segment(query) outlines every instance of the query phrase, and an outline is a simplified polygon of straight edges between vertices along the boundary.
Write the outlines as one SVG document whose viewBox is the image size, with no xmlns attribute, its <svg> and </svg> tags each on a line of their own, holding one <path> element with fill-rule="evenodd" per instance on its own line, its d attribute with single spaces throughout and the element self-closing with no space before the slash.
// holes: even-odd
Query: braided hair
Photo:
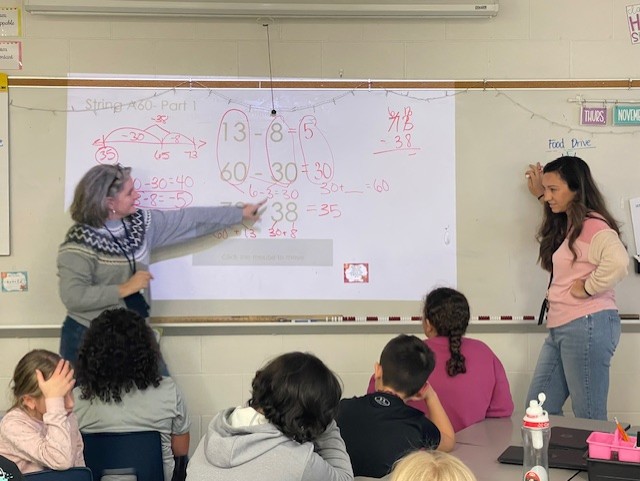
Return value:
<svg viewBox="0 0 640 481">
<path fill-rule="evenodd" d="M 458 291 L 450 288 L 443 287 L 432 290 L 426 297 L 423 312 L 424 317 L 434 328 L 439 336 L 446 336 L 449 340 L 449 348 L 451 356 L 446 365 L 447 372 L 450 377 L 466 372 L 465 358 L 461 352 L 462 338 L 468 326 L 470 318 L 470 309 L 466 297 Z"/>
</svg>

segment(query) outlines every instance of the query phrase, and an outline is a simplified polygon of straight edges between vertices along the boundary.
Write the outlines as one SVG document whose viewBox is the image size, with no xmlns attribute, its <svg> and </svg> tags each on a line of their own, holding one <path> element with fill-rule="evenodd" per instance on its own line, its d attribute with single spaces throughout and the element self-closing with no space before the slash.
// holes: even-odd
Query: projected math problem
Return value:
<svg viewBox="0 0 640 481">
<path fill-rule="evenodd" d="M 186 256 L 159 262 L 150 267 L 157 275 L 151 290 L 155 299 L 308 299 L 419 299 L 428 276 L 435 282 L 455 283 L 455 149 L 453 97 L 426 103 L 400 97 L 391 98 L 380 92 L 356 92 L 335 102 L 323 102 L 337 91 L 308 92 L 278 91 L 279 111 L 274 115 L 263 109 L 264 91 L 233 91 L 236 102 L 224 101 L 203 91 L 176 91 L 169 94 L 174 99 L 147 98 L 139 101 L 140 91 L 123 89 L 110 92 L 87 90 L 69 93 L 69 105 L 76 110 L 90 105 L 93 111 L 68 116 L 67 200 L 79 177 L 96 162 L 132 166 L 135 188 L 140 192 L 139 207 L 147 209 L 177 209 L 195 206 L 252 203 L 267 199 L 260 223 L 235 226 L 217 233 L 212 247 Z M 433 91 L 416 94 L 436 96 Z"/>
</svg>

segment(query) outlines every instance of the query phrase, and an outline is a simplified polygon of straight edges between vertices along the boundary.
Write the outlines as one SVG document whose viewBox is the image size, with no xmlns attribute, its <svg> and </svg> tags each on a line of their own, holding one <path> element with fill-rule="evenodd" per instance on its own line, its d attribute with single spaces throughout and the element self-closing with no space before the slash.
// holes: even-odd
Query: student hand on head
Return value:
<svg viewBox="0 0 640 481">
<path fill-rule="evenodd" d="M 428 398 L 435 396 L 438 397 L 435 391 L 428 381 L 426 381 L 422 388 L 413 396 L 407 399 L 407 401 L 424 401 L 426 402 Z"/>
<path fill-rule="evenodd" d="M 539 197 L 544 195 L 544 188 L 542 184 L 542 180 L 543 170 L 542 166 L 539 162 L 535 164 L 529 164 L 529 169 L 525 172 L 525 176 L 527 179 L 527 185 L 530 193 L 541 200 L 543 200 Z"/>
<path fill-rule="evenodd" d="M 433 397 L 437 398 L 437 394 L 436 392 L 428 381 L 427 381 L 418 394 L 420 398 L 428 402 L 428 400 L 433 398 Z"/>
<path fill-rule="evenodd" d="M 455 445 L 455 432 L 451 423 L 442 405 L 436 392 L 428 381 L 427 381 L 415 397 L 424 401 L 427 407 L 429 414 L 428 418 L 434 423 L 440 432 L 441 438 L 437 450 L 448 452 L 454 449 Z"/>
<path fill-rule="evenodd" d="M 58 363 L 54 371 L 49 379 L 45 380 L 41 371 L 36 368 L 36 375 L 39 387 L 44 397 L 47 398 L 66 397 L 75 386 L 74 371 L 68 361 L 61 359 Z"/>
</svg>

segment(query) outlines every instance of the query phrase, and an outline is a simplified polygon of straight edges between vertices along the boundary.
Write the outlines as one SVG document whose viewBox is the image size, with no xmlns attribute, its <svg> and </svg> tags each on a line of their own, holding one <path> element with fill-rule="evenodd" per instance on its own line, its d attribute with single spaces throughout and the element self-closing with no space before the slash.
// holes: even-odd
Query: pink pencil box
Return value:
<svg viewBox="0 0 640 481">
<path fill-rule="evenodd" d="M 636 448 L 636 437 L 629 436 L 629 441 L 625 441 L 621 439 L 617 429 L 614 433 L 592 432 L 587 439 L 589 450 L 589 458 L 595 459 L 612 460 L 618 460 L 622 462 L 627 462 L 640 463 L 640 448 Z"/>
</svg>

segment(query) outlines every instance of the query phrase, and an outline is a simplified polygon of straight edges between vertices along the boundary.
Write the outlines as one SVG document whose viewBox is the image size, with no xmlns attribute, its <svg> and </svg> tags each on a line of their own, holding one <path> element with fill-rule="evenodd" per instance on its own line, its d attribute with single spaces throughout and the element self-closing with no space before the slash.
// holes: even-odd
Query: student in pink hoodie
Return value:
<svg viewBox="0 0 640 481">
<path fill-rule="evenodd" d="M 12 384 L 14 404 L 0 421 L 0 454 L 16 463 L 22 473 L 41 471 L 46 469 L 63 470 L 79 466 L 85 466 L 83 455 L 83 444 L 76 418 L 72 411 L 74 403 L 72 390 L 75 383 L 73 370 L 69 362 L 62 359 L 55 353 L 44 350 L 33 350 L 25 355 L 19 362 L 15 369 Z"/>
<path fill-rule="evenodd" d="M 435 353 L 436 363 L 433 373 L 429 377 L 429 382 L 437 392 L 441 403 L 450 420 L 455 432 L 487 418 L 512 416 L 514 406 L 507 377 L 502 363 L 489 347 L 481 341 L 464 336 L 470 319 L 470 309 L 466 297 L 459 291 L 445 287 L 433 289 L 426 297 L 423 311 L 423 329 L 427 338 L 424 342 Z M 409 401 L 409 405 L 425 412 L 425 404 Z M 369 393 L 374 391 L 373 376 L 368 389 Z"/>
</svg>

